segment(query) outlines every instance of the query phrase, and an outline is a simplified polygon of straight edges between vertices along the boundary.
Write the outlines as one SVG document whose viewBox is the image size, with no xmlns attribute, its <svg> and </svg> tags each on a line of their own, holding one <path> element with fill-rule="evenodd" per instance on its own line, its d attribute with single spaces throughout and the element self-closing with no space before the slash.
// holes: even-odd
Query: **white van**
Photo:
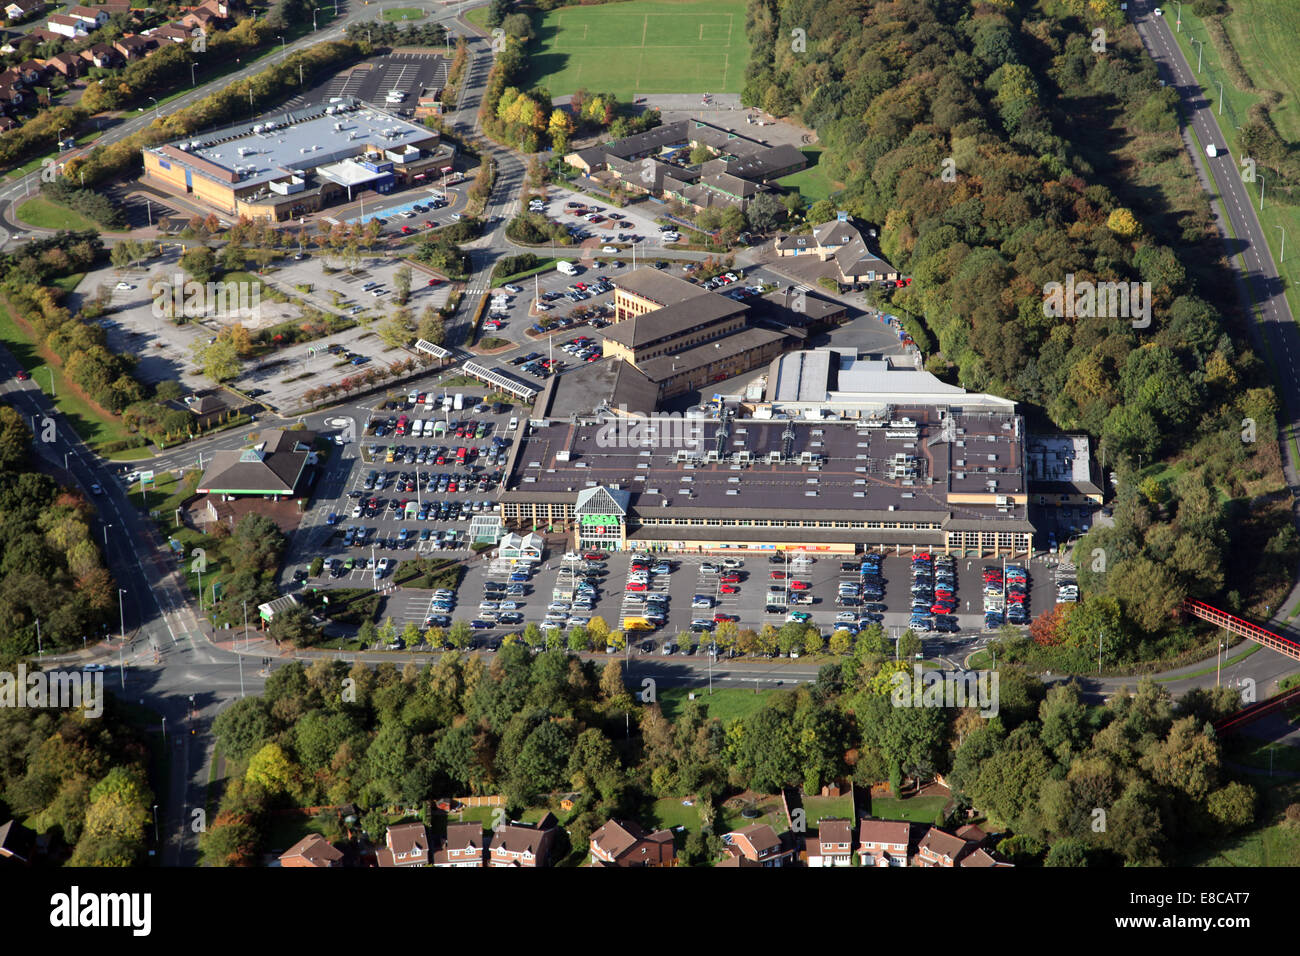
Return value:
<svg viewBox="0 0 1300 956">
<path fill-rule="evenodd" d="M 566 261 L 559 261 L 556 265 L 557 271 L 565 275 L 574 276 L 578 274 L 578 269 L 572 262 Z"/>
<path fill-rule="evenodd" d="M 462 393 L 458 393 L 454 396 L 453 409 L 458 411 L 463 409 L 464 405 L 464 397 Z"/>
<path fill-rule="evenodd" d="M 512 417 L 508 424 L 508 430 L 513 431 L 518 429 L 519 421 L 518 417 Z"/>
<path fill-rule="evenodd" d="M 452 398 L 450 395 L 444 394 L 442 398 L 442 409 L 445 411 L 451 409 L 452 405 Z"/>
</svg>

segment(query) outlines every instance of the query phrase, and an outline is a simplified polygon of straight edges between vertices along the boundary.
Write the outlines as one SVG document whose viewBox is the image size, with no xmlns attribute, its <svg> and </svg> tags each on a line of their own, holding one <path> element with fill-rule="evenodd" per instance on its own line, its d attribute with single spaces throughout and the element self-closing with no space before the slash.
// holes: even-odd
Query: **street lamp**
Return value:
<svg viewBox="0 0 1300 956">
<path fill-rule="evenodd" d="M 282 45 L 282 53 L 286 47 L 285 39 L 282 35 L 277 37 L 281 41 Z"/>
<path fill-rule="evenodd" d="M 156 98 L 150 96 L 149 99 L 154 102 L 155 110 L 155 115 L 157 115 L 159 108 L 159 104 Z"/>
<path fill-rule="evenodd" d="M 1204 41 L 1193 38 L 1188 38 L 1194 43 L 1198 43 L 1198 62 L 1197 73 L 1201 73 L 1203 55 Z"/>
<path fill-rule="evenodd" d="M 1282 240 L 1279 258 L 1279 264 L 1284 263 L 1286 231 L 1284 227 L 1280 225 L 1276 227 L 1282 232 Z"/>
<path fill-rule="evenodd" d="M 1222 81 L 1217 81 L 1217 86 L 1218 84 L 1220 94 L 1217 109 L 1218 115 L 1222 115 L 1222 108 L 1224 96 L 1224 90 Z"/>
<path fill-rule="evenodd" d="M 153 807 L 153 812 L 155 831 L 155 843 L 159 843 L 159 837 L 157 817 L 157 813 L 158 805 L 154 804 Z"/>
<path fill-rule="evenodd" d="M 195 68 L 196 64 L 192 63 L 191 62 L 192 86 L 193 87 L 196 85 L 195 80 Z"/>
<path fill-rule="evenodd" d="M 1264 205 L 1265 196 L 1266 178 L 1261 174 L 1257 174 L 1260 181 L 1260 201 L 1259 210 L 1262 212 Z"/>
<path fill-rule="evenodd" d="M 317 31 L 317 11 L 313 8 L 312 14 L 313 16 L 313 31 Z"/>
</svg>

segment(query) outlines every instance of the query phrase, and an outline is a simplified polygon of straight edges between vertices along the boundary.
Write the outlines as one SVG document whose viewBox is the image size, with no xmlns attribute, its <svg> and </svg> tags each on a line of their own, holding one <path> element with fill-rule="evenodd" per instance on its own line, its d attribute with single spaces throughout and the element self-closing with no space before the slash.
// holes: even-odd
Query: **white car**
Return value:
<svg viewBox="0 0 1300 956">
<path fill-rule="evenodd" d="M 522 291 L 521 287 L 516 285 L 510 284 L 503 287 L 507 292 L 514 294 L 518 294 Z"/>
<path fill-rule="evenodd" d="M 602 253 L 607 254 L 615 254 L 619 251 L 616 247 L 607 245 L 602 248 Z"/>
<path fill-rule="evenodd" d="M 1153 10 L 1154 16 L 1161 17 L 1163 16 L 1163 12 L 1161 8 L 1157 7 Z"/>
<path fill-rule="evenodd" d="M 124 281 L 121 281 L 116 284 L 115 289 L 120 290 L 127 291 L 136 289 L 134 285 Z"/>
</svg>

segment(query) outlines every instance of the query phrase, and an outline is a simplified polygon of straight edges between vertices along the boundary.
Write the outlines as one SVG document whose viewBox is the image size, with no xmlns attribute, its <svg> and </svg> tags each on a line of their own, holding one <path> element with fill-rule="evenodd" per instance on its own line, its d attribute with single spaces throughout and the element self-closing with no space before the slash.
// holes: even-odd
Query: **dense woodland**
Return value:
<svg viewBox="0 0 1300 956">
<path fill-rule="evenodd" d="M 554 648 L 533 655 L 522 643 L 508 643 L 492 659 L 450 652 L 435 663 L 402 669 L 321 660 L 308 667 L 296 662 L 273 672 L 263 696 L 238 700 L 218 716 L 214 730 L 234 772 L 202 849 L 210 865 L 246 865 L 258 862 L 274 811 L 290 807 L 356 804 L 369 839 L 381 843 L 388 811 L 421 807 L 443 796 L 502 793 L 511 813 L 546 805 L 558 813 L 577 849 L 610 815 L 653 823 L 652 802 L 658 798 L 694 796 L 701 824 L 678 838 L 682 862 L 707 865 L 718 857 L 722 801 L 746 789 L 769 794 L 791 785 L 815 793 L 824 783 L 849 777 L 866 785 L 946 774 L 954 789 L 954 820 L 972 805 L 1002 839 L 1001 851 L 1019 864 L 1152 864 L 1174 861 L 1191 838 L 1225 834 L 1255 821 L 1256 793 L 1227 777 L 1209 720 L 1236 707 L 1234 692 L 1192 693 L 1175 706 L 1166 691 L 1149 681 L 1105 707 L 1086 707 L 1071 684 L 1049 689 L 1016 666 L 1001 669 L 999 713 L 987 719 L 973 709 L 895 706 L 892 674 L 908 668 L 861 641 L 853 657 L 824 667 L 815 683 L 769 694 L 760 710 L 725 724 L 708 714 L 708 697 L 682 703 L 674 720 L 625 686 L 620 658 L 601 666 Z M 577 791 L 573 810 L 561 810 L 558 795 Z M 1096 830 L 1094 808 L 1106 810 L 1106 827 Z"/>
<path fill-rule="evenodd" d="M 800 119 L 818 132 L 824 172 L 844 185 L 834 205 L 881 227 L 882 254 L 916 281 L 888 301 L 931 357 L 928 367 L 971 389 L 988 390 L 1023 402 L 1034 427 L 1087 432 L 1117 480 L 1114 529 L 1094 528 L 1075 551 L 1087 600 L 1011 652 L 1048 665 L 1071 668 L 1103 627 L 1110 661 L 1120 664 L 1190 652 L 1196 639 L 1172 614 L 1186 595 L 1259 614 L 1291 582 L 1298 546 L 1288 509 L 1254 497 L 1281 488 L 1274 391 L 1240 320 L 1208 206 L 1178 137 L 1177 94 L 1157 82 L 1156 69 L 1113 0 L 1044 0 L 1040 3 L 816 0 L 751 0 L 747 15 L 753 53 L 743 96 L 745 103 Z M 1074 274 L 1077 281 L 1144 281 L 1152 284 L 1153 318 L 1149 328 L 1134 328 L 1127 318 L 1051 318 L 1044 316 L 1044 287 Z M 1093 52 L 1093 29 L 1106 30 L 1105 52 Z"/>
<path fill-rule="evenodd" d="M 154 797 L 148 781 L 149 751 L 143 735 L 111 694 L 107 694 L 104 711 L 99 718 L 86 718 L 81 712 L 11 708 L 0 711 L 0 823 L 15 818 L 47 840 L 47 852 L 39 861 L 77 866 L 127 866 L 143 864 L 151 838 L 150 827 Z"/>
</svg>

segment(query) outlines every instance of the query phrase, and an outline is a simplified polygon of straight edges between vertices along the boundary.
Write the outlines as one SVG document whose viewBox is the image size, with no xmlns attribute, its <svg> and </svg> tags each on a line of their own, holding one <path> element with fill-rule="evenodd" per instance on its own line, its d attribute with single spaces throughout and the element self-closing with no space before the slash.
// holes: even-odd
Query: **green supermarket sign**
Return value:
<svg viewBox="0 0 1300 956">
<path fill-rule="evenodd" d="M 584 526 L 618 526 L 622 523 L 620 517 L 616 515 L 581 515 L 580 524 Z"/>
</svg>

